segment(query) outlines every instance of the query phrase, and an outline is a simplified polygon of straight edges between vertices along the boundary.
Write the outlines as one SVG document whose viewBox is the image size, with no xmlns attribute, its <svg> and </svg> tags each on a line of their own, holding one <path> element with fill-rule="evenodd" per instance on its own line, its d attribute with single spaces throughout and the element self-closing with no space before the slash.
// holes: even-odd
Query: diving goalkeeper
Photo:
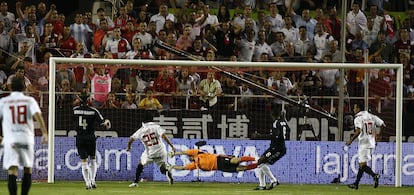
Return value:
<svg viewBox="0 0 414 195">
<path fill-rule="evenodd" d="M 183 166 L 174 165 L 170 167 L 171 169 L 182 170 L 190 170 L 199 169 L 204 171 L 208 171 L 219 170 L 225 172 L 236 172 L 249 170 L 257 168 L 257 163 L 251 163 L 247 165 L 240 165 L 241 161 L 242 162 L 256 161 L 254 157 L 247 156 L 243 156 L 239 158 L 232 156 L 225 155 L 219 154 L 212 154 L 195 149 L 190 150 L 174 152 L 169 153 L 170 158 L 176 155 L 187 155 L 192 163 L 187 164 Z"/>
</svg>

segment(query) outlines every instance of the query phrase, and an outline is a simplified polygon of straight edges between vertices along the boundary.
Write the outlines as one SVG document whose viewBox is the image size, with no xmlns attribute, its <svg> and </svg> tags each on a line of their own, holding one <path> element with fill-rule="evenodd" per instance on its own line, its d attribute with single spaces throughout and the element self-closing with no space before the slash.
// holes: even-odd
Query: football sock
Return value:
<svg viewBox="0 0 414 195">
<path fill-rule="evenodd" d="M 23 177 L 22 184 L 22 190 L 21 195 L 27 195 L 30 189 L 32 182 L 32 177 L 31 179 L 32 174 L 25 173 Z"/>
<path fill-rule="evenodd" d="M 256 159 L 253 157 L 247 156 L 243 156 L 239 159 L 241 159 L 241 162 L 253 161 Z"/>
<path fill-rule="evenodd" d="M 160 171 L 162 174 L 166 174 L 167 169 L 166 169 L 165 165 L 161 165 L 163 166 L 160 166 Z"/>
<path fill-rule="evenodd" d="M 263 164 L 262 168 L 261 168 L 265 175 L 270 179 L 271 183 L 276 182 L 277 180 L 271 171 L 267 164 Z"/>
<path fill-rule="evenodd" d="M 141 164 L 140 163 L 136 169 L 136 177 L 134 183 L 138 183 L 139 181 L 140 176 L 143 170 L 143 165 Z"/>
<path fill-rule="evenodd" d="M 91 176 L 90 174 L 91 183 L 94 184 L 95 184 L 96 173 L 97 173 L 96 159 L 91 159 L 90 167 L 91 173 L 90 171 Z"/>
<path fill-rule="evenodd" d="M 357 177 L 355 183 L 356 184 L 358 185 L 359 183 L 361 178 L 362 178 L 364 170 L 361 168 L 358 170 Z"/>
<path fill-rule="evenodd" d="M 249 170 L 257 168 L 257 164 L 255 163 L 247 165 L 247 169 L 245 170 Z"/>
<path fill-rule="evenodd" d="M 362 167 L 363 171 L 364 171 L 373 177 L 375 176 L 375 174 L 372 170 L 371 167 L 370 167 L 366 165 L 365 165 Z"/>
<path fill-rule="evenodd" d="M 257 169 L 257 175 L 259 179 L 259 186 L 263 187 L 266 186 L 265 180 L 265 176 L 262 170 L 262 165 L 264 164 L 258 166 L 260 167 Z"/>
<path fill-rule="evenodd" d="M 17 180 L 16 182 L 17 176 L 13 175 L 9 175 L 8 178 L 8 188 L 10 195 L 17 195 Z"/>
<path fill-rule="evenodd" d="M 88 167 L 88 163 L 86 162 L 81 162 L 82 173 L 84 180 L 86 184 L 86 185 L 90 185 L 90 177 Z"/>
</svg>

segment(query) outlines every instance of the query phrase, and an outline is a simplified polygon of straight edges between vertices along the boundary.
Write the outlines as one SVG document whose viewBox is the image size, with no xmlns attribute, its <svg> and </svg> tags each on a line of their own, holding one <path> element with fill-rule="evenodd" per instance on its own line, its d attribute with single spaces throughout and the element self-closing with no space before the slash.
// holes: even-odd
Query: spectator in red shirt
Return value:
<svg viewBox="0 0 414 195">
<path fill-rule="evenodd" d="M 102 19 L 100 22 L 100 24 L 99 28 L 95 33 L 93 37 L 93 48 L 94 53 L 99 53 L 100 55 L 104 55 L 103 54 L 107 40 L 109 40 L 111 36 L 110 33 L 111 35 L 112 28 L 111 30 L 108 26 L 108 23 L 106 19 Z"/>
<path fill-rule="evenodd" d="M 167 71 L 167 70 L 164 69 L 159 71 L 158 77 L 154 80 L 154 83 L 152 89 L 156 92 L 161 94 L 162 95 L 166 94 L 166 95 L 174 93 L 176 90 L 176 84 L 175 79 L 172 74 Z M 172 96 L 162 96 L 157 98 L 163 106 L 163 107 L 169 109 L 172 102 Z"/>
<path fill-rule="evenodd" d="M 115 20 L 115 27 L 120 27 L 123 32 L 126 28 L 127 21 L 132 21 L 135 26 L 135 22 L 136 24 L 135 18 L 132 17 L 128 15 L 127 10 L 126 12 L 126 7 L 120 7 L 119 10 L 119 18 L 118 16 Z"/>
<path fill-rule="evenodd" d="M 378 73 L 378 77 L 374 79 L 372 79 L 369 83 L 369 96 L 375 98 L 374 100 L 370 99 L 369 102 L 371 108 L 376 108 L 377 111 L 381 111 L 379 109 L 379 103 L 381 102 L 382 107 L 384 104 L 385 100 L 381 100 L 381 98 L 391 98 L 393 94 L 393 91 L 390 83 L 384 79 L 386 75 L 386 73 L 384 69 L 380 69 Z"/>
</svg>

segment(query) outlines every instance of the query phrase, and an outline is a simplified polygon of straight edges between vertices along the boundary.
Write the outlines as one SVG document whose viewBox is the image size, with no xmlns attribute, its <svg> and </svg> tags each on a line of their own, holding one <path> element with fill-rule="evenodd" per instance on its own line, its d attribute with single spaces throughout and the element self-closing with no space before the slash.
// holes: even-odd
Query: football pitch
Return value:
<svg viewBox="0 0 414 195">
<path fill-rule="evenodd" d="M 377 195 L 402 194 L 412 194 L 414 189 L 411 187 L 406 187 L 396 188 L 392 186 L 380 186 L 374 190 L 373 185 L 360 185 L 358 190 L 349 189 L 345 184 L 313 185 L 291 184 L 282 184 L 271 190 L 261 191 L 252 190 L 258 185 L 254 183 L 218 183 L 196 182 L 177 182 L 170 186 L 164 182 L 148 182 L 140 183 L 138 187 L 134 188 L 128 188 L 129 182 L 109 181 L 102 181 L 97 183 L 99 188 L 92 190 L 86 190 L 83 182 L 57 182 L 53 184 L 43 183 L 33 183 L 30 193 L 32 195 L 94 195 L 92 194 L 103 195 L 130 194 L 151 195 L 238 195 L 271 194 L 302 195 L 300 194 L 313 195 L 350 194 L 373 194 Z M 0 190 L 1 194 L 7 194 L 7 181 L 0 181 Z M 18 185 L 19 195 L 21 186 L 19 181 Z"/>
</svg>

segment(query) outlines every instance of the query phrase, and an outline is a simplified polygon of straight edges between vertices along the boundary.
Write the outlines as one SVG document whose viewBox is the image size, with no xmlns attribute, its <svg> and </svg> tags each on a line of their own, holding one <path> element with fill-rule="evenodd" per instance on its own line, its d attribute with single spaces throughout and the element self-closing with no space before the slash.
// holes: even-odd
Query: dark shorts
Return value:
<svg viewBox="0 0 414 195">
<path fill-rule="evenodd" d="M 286 150 L 285 148 L 279 149 L 281 148 L 269 148 L 264 152 L 260 158 L 262 159 L 266 159 L 263 161 L 272 165 L 273 164 L 281 158 L 286 154 Z"/>
<path fill-rule="evenodd" d="M 87 159 L 89 155 L 90 156 L 95 156 L 96 154 L 96 139 L 76 139 L 76 144 L 78 152 L 79 155 L 81 159 Z"/>
<path fill-rule="evenodd" d="M 237 167 L 240 165 L 236 164 L 231 164 L 230 162 L 233 157 L 231 156 L 218 156 L 217 159 L 217 164 L 218 170 L 225 172 L 237 172 Z"/>
</svg>

